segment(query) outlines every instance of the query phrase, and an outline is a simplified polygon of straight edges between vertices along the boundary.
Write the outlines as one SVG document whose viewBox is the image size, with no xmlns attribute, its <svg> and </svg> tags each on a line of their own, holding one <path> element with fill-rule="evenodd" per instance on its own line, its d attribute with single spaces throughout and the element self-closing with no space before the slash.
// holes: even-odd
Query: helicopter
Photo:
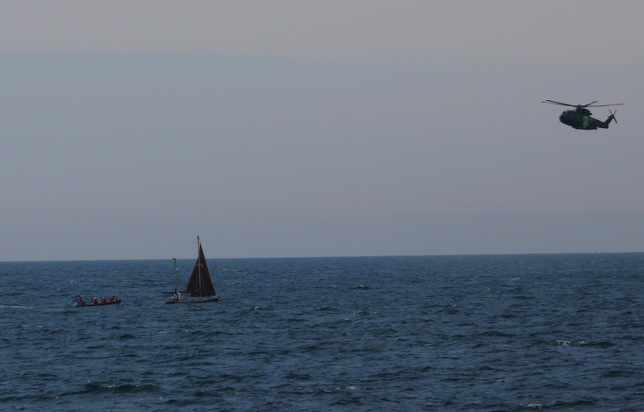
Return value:
<svg viewBox="0 0 644 412">
<path fill-rule="evenodd" d="M 597 101 L 582 105 L 574 105 L 551 100 L 545 100 L 541 103 L 545 103 L 573 107 L 575 108 L 562 112 L 559 118 L 560 122 L 576 129 L 585 130 L 595 130 L 599 128 L 607 129 L 613 120 L 617 123 L 615 116 L 616 110 L 612 112 L 609 108 L 610 115 L 605 122 L 591 117 L 591 112 L 586 108 L 591 107 L 601 107 L 623 105 L 623 103 L 609 104 L 596 105 Z"/>
</svg>

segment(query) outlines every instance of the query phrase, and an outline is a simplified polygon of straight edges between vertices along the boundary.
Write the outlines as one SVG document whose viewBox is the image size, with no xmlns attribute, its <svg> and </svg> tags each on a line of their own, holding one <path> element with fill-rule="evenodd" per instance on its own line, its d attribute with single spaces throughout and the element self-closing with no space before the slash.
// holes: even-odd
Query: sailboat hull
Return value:
<svg viewBox="0 0 644 412">
<path fill-rule="evenodd" d="M 203 303 L 214 302 L 218 301 L 219 297 L 215 295 L 214 296 L 198 297 L 189 296 L 189 294 L 180 294 L 170 297 L 166 298 L 165 304 L 182 304 L 199 303 Z"/>
</svg>

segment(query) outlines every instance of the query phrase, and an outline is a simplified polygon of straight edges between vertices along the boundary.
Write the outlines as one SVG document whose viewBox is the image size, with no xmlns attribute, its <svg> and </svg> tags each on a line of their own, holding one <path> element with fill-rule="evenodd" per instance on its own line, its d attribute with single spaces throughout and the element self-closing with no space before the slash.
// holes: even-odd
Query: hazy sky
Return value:
<svg viewBox="0 0 644 412">
<path fill-rule="evenodd" d="M 640 1 L 180 1 L 0 1 L 0 260 L 194 258 L 195 236 L 200 234 L 208 257 L 238 257 L 644 251 L 644 129 L 640 112 L 644 107 L 644 3 Z M 577 131 L 559 123 L 560 107 L 540 103 L 545 99 L 579 103 L 626 103 L 616 113 L 619 123 L 601 131 Z M 608 115 L 607 107 L 592 110 L 603 121 Z"/>
</svg>

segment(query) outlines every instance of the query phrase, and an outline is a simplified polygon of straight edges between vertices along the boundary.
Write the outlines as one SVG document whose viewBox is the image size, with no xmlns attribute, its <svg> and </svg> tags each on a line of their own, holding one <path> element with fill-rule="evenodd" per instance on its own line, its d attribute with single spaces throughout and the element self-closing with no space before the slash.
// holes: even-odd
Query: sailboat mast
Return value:
<svg viewBox="0 0 644 412">
<path fill-rule="evenodd" d="M 176 271 L 177 273 L 176 264 L 177 263 L 176 260 L 177 260 L 176 257 L 171 258 L 173 259 L 174 271 L 173 269 L 174 283 L 174 291 L 176 294 L 177 290 L 177 280 Z"/>
<path fill-rule="evenodd" d="M 198 281 L 199 288 L 200 294 L 203 289 L 202 288 L 202 281 L 201 268 L 203 263 L 201 261 L 201 249 L 200 238 L 201 237 L 197 236 L 198 246 L 198 252 L 197 250 L 198 258 L 198 274 L 199 272 Z"/>
</svg>

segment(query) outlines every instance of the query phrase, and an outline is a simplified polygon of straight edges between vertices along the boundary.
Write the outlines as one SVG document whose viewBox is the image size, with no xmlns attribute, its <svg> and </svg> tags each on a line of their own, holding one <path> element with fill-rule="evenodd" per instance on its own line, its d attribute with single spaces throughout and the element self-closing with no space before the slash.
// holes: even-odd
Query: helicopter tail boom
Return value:
<svg viewBox="0 0 644 412">
<path fill-rule="evenodd" d="M 606 121 L 602 122 L 600 121 L 596 121 L 596 127 L 603 128 L 608 128 L 610 123 L 614 120 L 616 124 L 617 122 L 617 121 L 615 117 L 616 109 L 615 111 L 609 110 L 610 114 Z"/>
</svg>

